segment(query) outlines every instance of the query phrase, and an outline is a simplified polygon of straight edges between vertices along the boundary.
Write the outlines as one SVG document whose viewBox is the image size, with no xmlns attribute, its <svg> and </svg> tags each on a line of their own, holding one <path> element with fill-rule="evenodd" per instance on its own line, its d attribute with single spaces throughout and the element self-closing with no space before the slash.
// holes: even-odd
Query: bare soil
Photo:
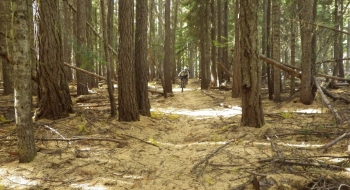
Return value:
<svg viewBox="0 0 350 190">
<path fill-rule="evenodd" d="M 13 103 L 13 96 L 0 96 L 0 190 L 11 189 L 84 189 L 99 190 L 122 189 L 191 189 L 195 190 L 210 189 L 345 189 L 350 189 L 349 157 L 347 140 L 340 141 L 325 152 L 319 148 L 339 136 L 349 131 L 348 122 L 350 114 L 349 106 L 339 101 L 331 102 L 344 120 L 343 124 L 336 125 L 332 114 L 321 102 L 319 95 L 313 104 L 308 106 L 301 104 L 297 99 L 287 100 L 288 95 L 284 94 L 286 101 L 278 103 L 268 100 L 264 91 L 263 105 L 266 125 L 261 128 L 244 127 L 240 125 L 241 111 L 240 105 L 241 100 L 230 98 L 231 91 L 219 90 L 199 90 L 200 82 L 191 79 L 184 92 L 181 92 L 178 85 L 174 85 L 174 96 L 165 99 L 159 94 L 149 94 L 152 107 L 152 117 L 141 117 L 139 122 L 120 122 L 115 118 L 109 118 L 107 93 L 104 87 L 94 90 L 98 92 L 82 98 L 73 97 L 75 113 L 66 118 L 54 121 L 41 119 L 35 122 L 35 134 L 38 153 L 34 161 L 24 164 L 18 164 Z M 344 88 L 331 91 L 339 95 L 347 96 L 349 89 Z M 160 85 L 154 82 L 150 88 L 160 91 Z"/>
</svg>

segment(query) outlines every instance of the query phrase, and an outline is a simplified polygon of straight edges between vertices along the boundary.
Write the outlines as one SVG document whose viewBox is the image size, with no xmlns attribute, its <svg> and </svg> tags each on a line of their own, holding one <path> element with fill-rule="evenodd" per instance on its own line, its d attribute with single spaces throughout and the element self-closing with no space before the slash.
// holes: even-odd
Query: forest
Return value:
<svg viewBox="0 0 350 190">
<path fill-rule="evenodd" d="M 200 189 L 259 190 L 276 189 L 345 190 L 350 189 L 350 106 L 350 1 L 341 0 L 109 0 L 0 0 L 0 190 L 15 189 L 96 189 L 100 190 L 119 189 Z"/>
</svg>

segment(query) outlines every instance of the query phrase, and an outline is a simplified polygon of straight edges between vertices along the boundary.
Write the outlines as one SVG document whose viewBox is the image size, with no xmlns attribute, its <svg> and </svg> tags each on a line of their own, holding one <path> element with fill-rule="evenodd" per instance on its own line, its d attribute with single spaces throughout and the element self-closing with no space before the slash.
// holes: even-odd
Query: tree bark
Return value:
<svg viewBox="0 0 350 190">
<path fill-rule="evenodd" d="M 76 45 L 75 51 L 76 55 L 76 65 L 81 68 L 85 68 L 86 69 L 88 67 L 87 62 L 88 61 L 85 55 L 87 53 L 86 42 L 86 17 L 87 19 L 86 10 L 86 5 L 87 1 L 85 0 L 77 0 L 76 26 L 77 28 L 76 34 L 76 38 L 77 40 L 75 45 Z M 76 73 L 77 79 L 77 94 L 80 95 L 88 94 L 88 76 L 83 73 Z"/>
<path fill-rule="evenodd" d="M 70 64 L 71 63 L 72 45 L 71 47 L 73 37 L 72 34 L 72 21 L 71 16 L 72 12 L 69 7 L 69 5 L 65 2 L 63 2 L 61 8 L 62 6 L 63 16 L 63 21 L 62 28 L 61 30 L 65 32 L 65 35 L 63 35 L 63 40 L 62 38 L 63 44 L 63 61 Z M 71 68 L 67 67 L 65 67 L 64 70 L 68 81 L 70 81 L 73 79 L 72 72 Z"/>
<path fill-rule="evenodd" d="M 68 82 L 64 71 L 62 46 L 59 19 L 59 9 L 58 1 L 54 0 L 41 0 L 39 4 L 39 13 L 40 17 L 39 28 L 39 55 L 38 78 L 39 94 L 38 92 L 39 108 L 36 115 L 40 118 L 54 119 L 58 119 L 66 117 L 73 112 L 71 99 L 69 91 Z"/>
<path fill-rule="evenodd" d="M 242 68 L 241 62 L 240 43 L 240 29 L 239 25 L 240 19 L 239 20 L 240 8 L 240 0 L 236 0 L 235 7 L 235 36 L 234 55 L 233 73 L 232 90 L 232 98 L 237 98 L 241 97 L 242 90 L 241 85 L 242 85 L 241 72 L 241 66 Z"/>
<path fill-rule="evenodd" d="M 272 58 L 275 60 L 279 61 L 281 56 L 280 55 L 280 7 L 279 3 L 276 1 L 272 1 L 272 10 L 273 30 L 272 37 L 273 47 Z M 273 70 L 274 85 L 274 102 L 280 102 L 281 100 L 281 71 L 280 69 L 275 67 Z"/>
<path fill-rule="evenodd" d="M 133 25 L 134 16 L 133 12 L 134 2 L 133 0 L 124 0 L 119 2 L 119 34 L 120 36 L 119 41 L 118 64 L 119 62 L 118 71 L 118 117 L 119 121 L 137 121 L 140 119 L 138 106 L 136 94 L 135 70 L 134 55 L 135 57 L 134 50 Z"/>
<path fill-rule="evenodd" d="M 257 18 L 257 0 L 244 0 L 240 2 L 240 11 L 241 19 L 240 23 L 241 37 L 240 43 L 241 50 L 242 70 L 241 74 L 242 80 L 242 116 L 241 121 L 242 125 L 247 126 L 256 127 L 260 127 L 264 125 L 264 120 L 262 107 L 261 100 L 260 86 L 261 76 L 261 69 L 259 64 L 258 55 L 258 41 Z"/>
<path fill-rule="evenodd" d="M 291 65 L 294 66 L 296 65 L 296 31 L 294 21 L 292 21 L 290 22 L 291 26 L 290 25 L 291 33 L 291 38 L 290 42 L 291 54 Z M 295 92 L 295 76 L 292 75 L 290 79 L 290 95 L 293 95 Z M 296 9 L 295 11 L 296 6 L 296 2 L 294 0 L 292 3 L 292 18 L 295 19 L 296 19 Z"/>
<path fill-rule="evenodd" d="M 172 66 L 171 59 L 171 40 L 170 13 L 170 5 L 171 1 L 170 0 L 166 0 L 165 3 L 165 11 L 164 15 L 165 21 L 165 32 L 164 51 L 164 59 L 163 66 L 164 72 L 163 70 L 164 82 L 163 88 L 164 92 L 164 97 L 167 98 L 167 93 L 172 94 L 173 92 L 172 93 L 171 73 L 171 64 Z"/>
<path fill-rule="evenodd" d="M 300 100 L 303 104 L 308 105 L 312 104 L 315 96 L 315 92 L 316 88 L 312 78 L 315 72 L 312 60 L 312 37 L 313 29 L 312 25 L 303 23 L 303 22 L 307 22 L 311 23 L 313 19 L 312 17 L 313 3 L 312 1 L 299 0 L 299 8 L 300 24 L 300 28 L 302 48 L 302 55 L 301 59 L 302 67 L 301 83 L 300 90 Z"/>
<path fill-rule="evenodd" d="M 216 33 L 217 30 L 216 29 L 217 24 L 216 23 L 216 12 L 217 12 L 215 8 L 215 0 L 210 0 L 211 14 L 211 39 L 212 43 L 211 50 L 211 62 L 212 62 L 211 66 L 211 70 L 212 80 L 211 82 L 214 87 L 218 86 L 217 66 L 216 62 L 217 54 L 217 49 L 215 45 Z"/>
<path fill-rule="evenodd" d="M 31 68 L 29 50 L 29 44 L 28 15 L 28 10 L 32 6 L 26 1 L 12 0 L 10 10 L 14 10 L 16 11 L 11 13 L 13 16 L 12 30 L 13 34 L 16 34 L 10 51 L 13 56 L 14 72 L 15 77 L 14 82 L 14 92 L 15 104 L 14 102 L 17 133 L 18 141 L 19 163 L 26 163 L 32 161 L 36 155 L 36 151 L 31 113 L 32 103 Z"/>
<path fill-rule="evenodd" d="M 200 71 L 201 85 L 201 89 L 207 89 L 209 88 L 210 80 L 210 66 L 209 68 L 210 60 L 210 54 L 209 49 L 210 45 L 209 30 L 209 17 L 207 13 L 209 12 L 209 2 L 207 1 L 201 1 L 201 3 L 199 13 L 200 18 L 202 18 L 199 22 L 199 27 L 202 32 L 201 31 L 200 38 Z"/>
<path fill-rule="evenodd" d="M 150 108 L 151 108 L 148 96 L 148 75 L 147 52 L 147 30 L 148 8 L 147 1 L 143 0 L 136 0 L 136 31 L 135 38 L 136 36 L 135 45 L 135 62 L 137 87 L 136 90 L 139 111 L 141 115 L 148 116 L 150 117 Z"/>
<path fill-rule="evenodd" d="M 13 44 L 9 41 L 11 41 L 11 37 L 9 35 L 11 32 L 11 1 L 7 0 L 2 0 L 4 1 L 0 1 L 0 48 L 2 49 L 0 55 L 2 71 L 3 86 L 4 88 L 3 95 L 6 95 L 13 94 L 14 86 L 13 82 L 14 78 L 13 73 L 13 66 L 10 59 L 11 59 L 9 53 L 11 53 L 6 50 L 9 46 Z"/>
<path fill-rule="evenodd" d="M 114 87 L 112 81 L 112 70 L 113 68 L 111 67 L 112 63 L 112 59 L 110 57 L 110 52 L 108 48 L 109 39 L 108 38 L 107 30 L 108 30 L 106 22 L 106 18 L 105 14 L 106 14 L 104 0 L 100 0 L 101 14 L 101 22 L 103 34 L 104 44 L 103 42 L 104 47 L 105 59 L 107 62 L 107 79 L 108 93 L 110 102 L 111 112 L 110 111 L 111 117 L 115 117 L 117 113 L 114 95 Z M 108 12 L 112 10 L 109 10 L 114 8 L 109 6 L 108 6 Z"/>
</svg>

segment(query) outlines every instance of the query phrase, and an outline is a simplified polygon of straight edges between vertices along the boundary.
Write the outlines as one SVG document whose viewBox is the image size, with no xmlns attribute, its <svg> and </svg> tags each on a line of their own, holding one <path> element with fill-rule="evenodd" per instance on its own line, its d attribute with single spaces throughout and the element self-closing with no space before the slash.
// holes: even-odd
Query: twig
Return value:
<svg viewBox="0 0 350 190">
<path fill-rule="evenodd" d="M 345 133 L 333 140 L 320 148 L 324 153 L 328 148 L 329 148 L 334 145 L 338 142 L 346 137 L 349 137 L 350 136 L 350 132 L 346 133 Z"/>
<path fill-rule="evenodd" d="M 314 81 L 317 88 L 322 98 L 322 99 L 326 105 L 333 114 L 336 120 L 336 123 L 339 124 L 342 122 L 342 118 L 340 116 L 332 106 L 323 92 L 316 78 L 317 77 L 314 77 Z"/>
<path fill-rule="evenodd" d="M 115 139 L 109 138 L 92 137 L 91 138 L 83 137 L 75 137 L 73 138 L 67 138 L 63 139 L 59 138 L 35 138 L 35 140 L 48 141 L 77 141 L 84 140 L 101 141 L 107 141 L 119 143 L 126 143 Z"/>
<path fill-rule="evenodd" d="M 264 174 L 258 173 L 254 171 L 245 170 L 245 172 L 246 172 L 253 175 L 258 176 L 266 177 L 267 175 L 268 174 Z"/>
<path fill-rule="evenodd" d="M 250 177 L 252 178 L 248 178 L 250 179 L 248 180 L 242 184 L 232 188 L 229 190 L 242 190 L 247 189 L 245 187 L 249 184 L 253 182 L 254 178 L 255 177 Z"/>
<path fill-rule="evenodd" d="M 271 158 L 270 159 L 266 159 L 258 161 L 261 163 L 262 162 L 268 162 L 279 163 L 293 165 L 306 166 L 315 167 L 326 168 L 344 171 L 347 170 L 344 168 L 339 166 L 327 164 L 313 163 L 299 162 L 293 161 L 289 161 L 285 159 L 281 159 Z"/>
<path fill-rule="evenodd" d="M 66 139 L 66 138 L 54 129 L 46 125 L 44 125 L 44 127 L 52 131 L 62 138 L 62 139 Z M 71 144 L 68 140 L 67 146 Z"/>
<path fill-rule="evenodd" d="M 123 134 L 123 136 L 127 136 L 128 137 L 133 138 L 147 144 L 157 147 L 160 149 L 161 149 L 158 145 L 151 143 L 148 142 L 143 140 L 136 137 L 131 136 L 129 135 Z"/>
<path fill-rule="evenodd" d="M 233 142 L 234 142 L 243 137 L 247 135 L 245 134 L 243 134 L 241 135 L 235 139 L 232 140 L 223 145 L 218 148 L 213 152 L 207 155 L 206 156 L 205 158 L 193 166 L 191 170 L 191 173 L 193 173 L 199 165 L 205 162 L 208 163 L 208 160 L 211 158 L 218 152 L 225 147 Z"/>
</svg>

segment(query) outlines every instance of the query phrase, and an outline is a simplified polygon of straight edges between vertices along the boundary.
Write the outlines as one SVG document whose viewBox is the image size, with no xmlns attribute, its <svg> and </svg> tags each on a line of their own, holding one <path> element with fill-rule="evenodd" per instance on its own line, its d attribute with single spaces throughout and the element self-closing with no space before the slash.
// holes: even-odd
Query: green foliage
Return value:
<svg viewBox="0 0 350 190">
<path fill-rule="evenodd" d="M 179 119 L 180 116 L 177 114 L 167 114 L 166 117 L 171 120 L 174 120 Z"/>
<path fill-rule="evenodd" d="M 82 124 L 78 126 L 78 131 L 81 133 L 88 133 L 89 131 L 86 126 L 85 124 Z"/>
<path fill-rule="evenodd" d="M 216 183 L 214 179 L 210 177 L 206 177 L 205 180 L 209 185 L 214 185 Z"/>
<path fill-rule="evenodd" d="M 151 137 L 149 138 L 149 142 L 157 146 L 159 146 L 159 143 Z"/>
<path fill-rule="evenodd" d="M 293 117 L 295 115 L 293 114 L 295 113 L 291 112 L 287 111 L 289 112 L 283 112 L 280 114 L 284 119 L 288 119 Z"/>
<path fill-rule="evenodd" d="M 212 137 L 212 141 L 217 142 L 223 141 L 223 138 L 221 137 L 216 133 L 214 133 Z"/>
<path fill-rule="evenodd" d="M 314 130 L 308 129 L 301 129 L 301 133 L 304 135 L 310 135 L 313 131 Z"/>
<path fill-rule="evenodd" d="M 159 108 L 154 108 L 154 111 L 151 111 L 151 118 L 158 119 L 159 119 L 165 116 L 166 118 L 171 120 L 175 120 L 181 117 L 177 114 L 171 114 L 173 113 L 168 114 L 165 114 L 158 109 Z"/>
<path fill-rule="evenodd" d="M 160 119 L 163 115 L 163 114 L 158 108 L 154 108 L 154 111 L 151 111 L 151 118 L 158 119 Z"/>
<path fill-rule="evenodd" d="M 0 122 L 8 122 L 10 120 L 8 120 L 3 116 L 5 115 L 0 115 Z"/>
</svg>

